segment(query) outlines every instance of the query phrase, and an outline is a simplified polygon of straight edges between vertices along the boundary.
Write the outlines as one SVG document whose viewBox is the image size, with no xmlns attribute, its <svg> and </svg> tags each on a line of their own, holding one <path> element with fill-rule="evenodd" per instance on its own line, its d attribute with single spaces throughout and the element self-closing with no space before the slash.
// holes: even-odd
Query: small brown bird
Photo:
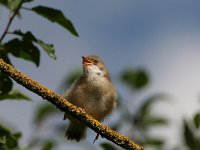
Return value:
<svg viewBox="0 0 200 150">
<path fill-rule="evenodd" d="M 105 65 L 102 60 L 98 56 L 92 55 L 90 56 L 82 57 L 83 61 L 82 60 L 83 68 L 83 73 L 81 77 L 73 83 L 72 87 L 68 91 L 65 97 L 69 102 L 79 107 L 80 107 L 87 113 L 99 121 L 101 121 L 112 112 L 113 109 L 116 105 L 116 98 L 117 96 L 116 91 L 111 81 L 109 73 Z M 65 135 L 68 139 L 73 140 L 79 141 L 85 138 L 86 126 L 65 112 L 64 119 L 68 118 L 70 121 L 70 123 Z"/>
</svg>

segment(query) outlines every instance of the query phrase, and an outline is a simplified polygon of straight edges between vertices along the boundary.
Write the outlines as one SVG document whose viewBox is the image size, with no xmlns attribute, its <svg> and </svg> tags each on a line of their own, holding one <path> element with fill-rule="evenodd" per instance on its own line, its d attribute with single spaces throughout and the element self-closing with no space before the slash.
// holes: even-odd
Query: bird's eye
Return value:
<svg viewBox="0 0 200 150">
<path fill-rule="evenodd" d="M 96 60 L 92 61 L 96 64 L 99 62 Z"/>
</svg>

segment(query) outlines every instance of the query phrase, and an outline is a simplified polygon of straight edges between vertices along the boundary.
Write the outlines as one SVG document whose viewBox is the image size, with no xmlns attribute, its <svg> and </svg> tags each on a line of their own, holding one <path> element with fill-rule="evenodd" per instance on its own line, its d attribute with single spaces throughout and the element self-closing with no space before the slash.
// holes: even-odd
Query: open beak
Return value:
<svg viewBox="0 0 200 150">
<path fill-rule="evenodd" d="M 83 56 L 82 57 L 83 61 L 82 62 L 83 66 L 87 66 L 92 65 L 92 61 L 89 59 Z"/>
</svg>

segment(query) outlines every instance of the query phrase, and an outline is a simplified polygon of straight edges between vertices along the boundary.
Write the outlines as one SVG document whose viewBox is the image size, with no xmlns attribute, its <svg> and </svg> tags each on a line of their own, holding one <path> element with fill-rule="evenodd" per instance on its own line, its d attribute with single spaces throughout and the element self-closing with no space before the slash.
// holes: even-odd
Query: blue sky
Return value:
<svg viewBox="0 0 200 150">
<path fill-rule="evenodd" d="M 170 103 L 164 104 L 159 104 L 155 107 L 155 111 L 168 116 L 172 121 L 169 128 L 154 134 L 160 134 L 166 135 L 169 139 L 169 144 L 173 145 L 175 142 L 169 137 L 178 137 L 177 128 L 183 116 L 189 117 L 198 109 L 199 103 L 198 104 L 200 85 L 199 81 L 200 73 L 200 69 L 198 64 L 200 64 L 200 20 L 199 16 L 200 12 L 199 6 L 200 2 L 196 1 L 157 1 L 103 0 L 99 1 L 83 0 L 75 0 L 41 1 L 36 2 L 31 5 L 27 4 L 27 7 L 35 6 L 39 4 L 61 9 L 68 18 L 70 18 L 80 35 L 78 38 L 74 37 L 69 33 L 55 24 L 51 24 L 47 21 L 33 13 L 22 10 L 22 20 L 16 19 L 14 22 L 11 29 L 20 28 L 24 31 L 30 30 L 39 38 L 49 43 L 53 43 L 56 49 L 57 57 L 56 62 L 50 58 L 42 51 L 40 67 L 36 68 L 33 64 L 13 58 L 16 68 L 29 75 L 36 80 L 53 90 L 57 90 L 65 75 L 73 69 L 81 66 L 81 55 L 97 54 L 102 57 L 111 73 L 115 81 L 119 72 L 120 72 L 126 67 L 143 68 L 147 70 L 151 76 L 152 80 L 150 86 L 146 89 L 144 93 L 139 93 L 136 97 L 133 93 L 133 100 L 128 103 L 130 110 L 134 102 L 151 94 L 159 92 L 164 92 L 173 95 L 174 99 Z M 19 130 L 25 130 L 24 137 L 29 137 L 31 132 L 30 127 L 31 123 L 32 113 L 36 103 L 40 101 L 39 97 L 29 92 L 23 88 L 18 87 L 34 98 L 37 101 L 33 103 L 8 102 L 10 101 L 1 102 L 0 109 L 0 118 L 16 125 Z M 6 24 L 7 10 L 0 8 L 0 21 Z M 126 98 L 125 91 L 120 91 Z M 3 24 L 0 28 L 1 32 L 4 27 Z"/>
</svg>

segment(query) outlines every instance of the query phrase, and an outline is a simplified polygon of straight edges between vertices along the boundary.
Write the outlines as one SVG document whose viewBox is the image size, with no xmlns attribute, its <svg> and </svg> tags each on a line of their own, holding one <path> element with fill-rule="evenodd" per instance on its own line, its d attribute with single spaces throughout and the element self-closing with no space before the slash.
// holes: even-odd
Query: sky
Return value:
<svg viewBox="0 0 200 150">
<path fill-rule="evenodd" d="M 155 93 L 162 92 L 172 95 L 173 100 L 167 103 L 160 103 L 155 106 L 154 111 L 167 116 L 171 119 L 170 127 L 159 132 L 154 131 L 153 134 L 162 134 L 168 138 L 168 143 L 170 146 L 178 143 L 171 138 L 179 138 L 178 128 L 182 119 L 191 117 L 199 108 L 200 85 L 199 81 L 200 71 L 198 64 L 200 64 L 200 29 L 199 31 L 200 21 L 199 17 L 200 11 L 199 7 L 200 2 L 191 0 L 175 1 L 155 1 L 105 0 L 98 1 L 84 0 L 69 0 L 45 1 L 39 0 L 31 4 L 26 4 L 26 8 L 39 5 L 45 5 L 56 8 L 61 9 L 66 16 L 72 21 L 80 36 L 78 38 L 73 36 L 68 32 L 55 24 L 52 24 L 42 18 L 31 12 L 23 10 L 21 19 L 15 19 L 11 27 L 11 31 L 19 27 L 24 32 L 30 30 L 37 37 L 49 43 L 53 43 L 56 49 L 57 59 L 56 61 L 48 57 L 46 53 L 42 51 L 40 65 L 38 68 L 31 63 L 11 57 L 15 67 L 51 89 L 56 91 L 63 80 L 66 74 L 75 69 L 81 67 L 81 56 L 93 54 L 101 56 L 108 68 L 112 76 L 114 82 L 116 82 L 118 74 L 126 67 L 143 68 L 148 71 L 151 77 L 151 83 L 144 91 L 136 95 L 132 94 L 134 101 L 129 101 L 127 104 L 130 110 L 136 101 Z M 38 103 L 41 101 L 41 98 L 25 89 L 17 85 L 15 86 L 34 98 L 34 102 L 28 102 L 24 103 L 7 101 L 1 102 L 0 109 L 0 119 L 13 124 L 20 130 L 24 130 L 24 140 L 31 135 L 31 119 L 33 116 L 33 111 Z M 0 34 L 5 27 L 7 20 L 8 14 L 6 10 L 0 7 L 0 20 L 2 24 L 0 27 Z M 126 97 L 127 92 L 117 87 L 122 95 Z M 6 39 L 12 38 L 8 35 Z"/>
</svg>

